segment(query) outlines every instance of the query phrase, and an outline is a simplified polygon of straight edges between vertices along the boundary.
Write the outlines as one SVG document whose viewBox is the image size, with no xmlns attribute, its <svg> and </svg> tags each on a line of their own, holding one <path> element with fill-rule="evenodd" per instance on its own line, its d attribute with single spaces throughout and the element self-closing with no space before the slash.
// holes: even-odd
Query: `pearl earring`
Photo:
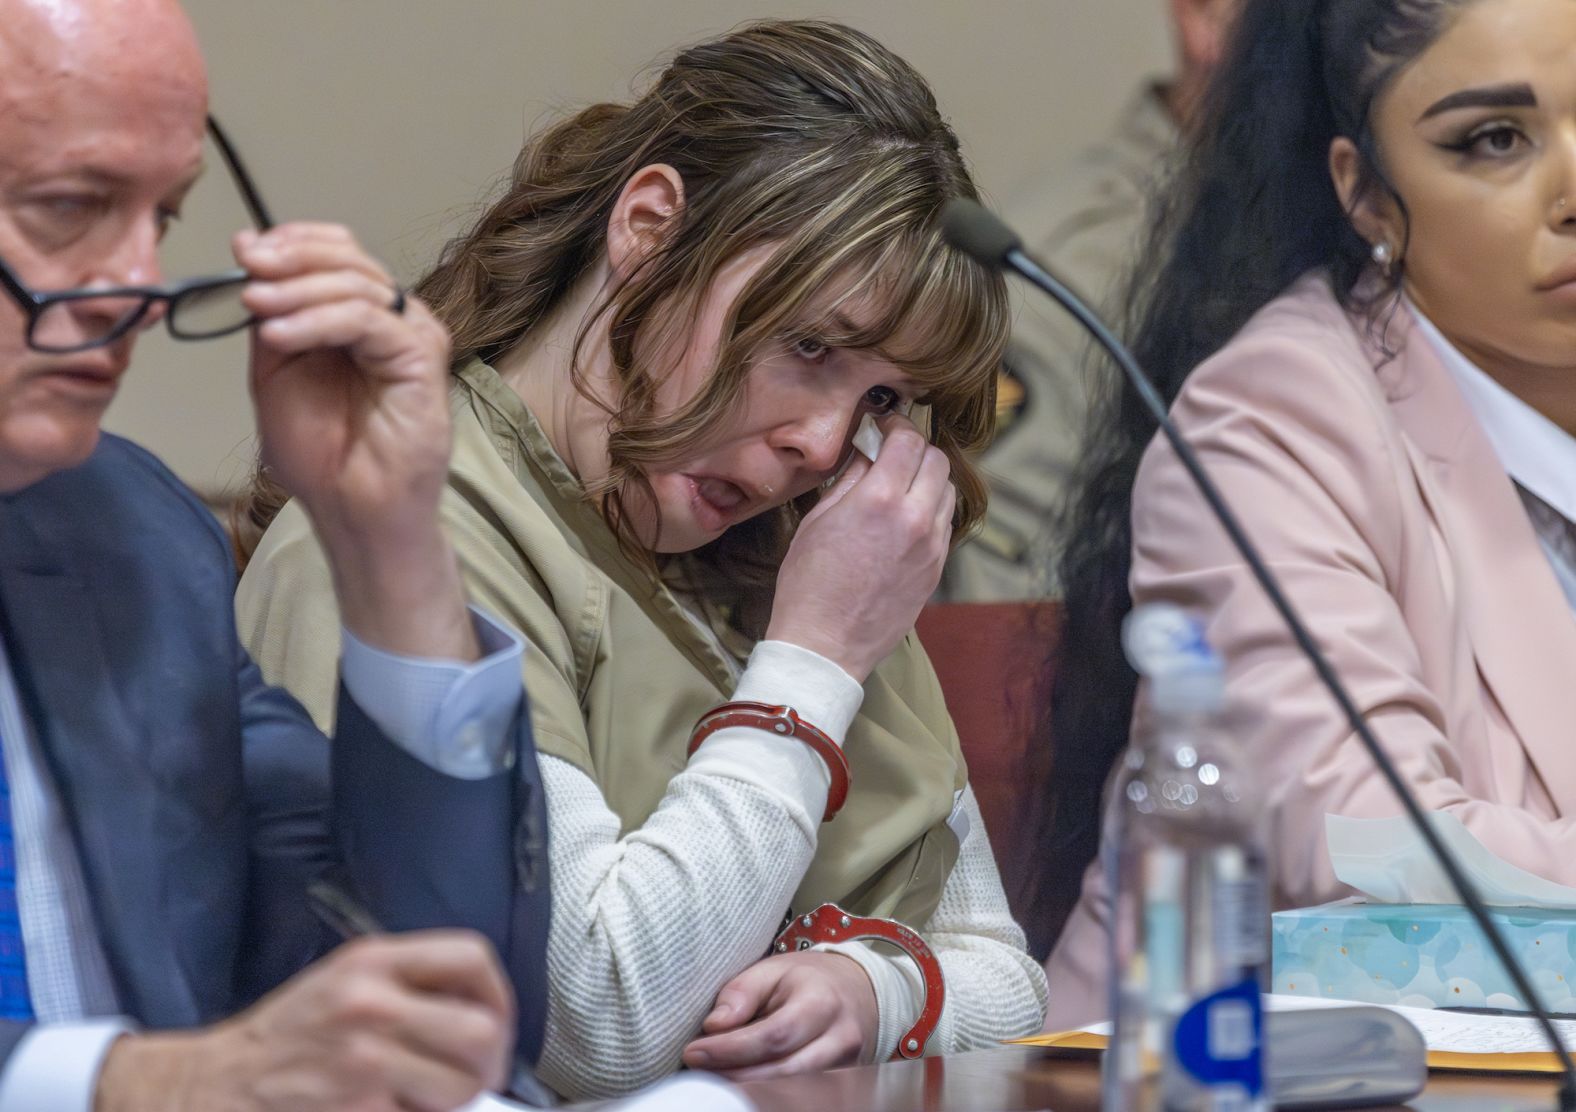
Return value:
<svg viewBox="0 0 1576 1112">
<path fill-rule="evenodd" d="M 1393 279 L 1395 268 L 1395 256 L 1394 251 L 1389 243 L 1381 240 L 1373 245 L 1371 255 L 1374 262 L 1380 268 L 1381 272 L 1386 279 Z"/>
</svg>

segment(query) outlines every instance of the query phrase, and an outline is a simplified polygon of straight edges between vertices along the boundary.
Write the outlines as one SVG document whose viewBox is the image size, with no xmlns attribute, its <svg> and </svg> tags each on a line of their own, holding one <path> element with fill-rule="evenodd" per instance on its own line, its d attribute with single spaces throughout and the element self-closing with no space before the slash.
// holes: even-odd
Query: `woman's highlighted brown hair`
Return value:
<svg viewBox="0 0 1576 1112">
<path fill-rule="evenodd" d="M 877 349 L 914 378 L 928 411 L 930 437 L 952 462 L 960 537 L 984 514 L 985 489 L 966 456 L 986 443 L 993 428 L 995 375 L 1010 323 L 1003 281 L 942 244 L 939 211 L 951 197 L 978 197 L 957 144 L 924 80 L 906 63 L 862 32 L 822 21 L 760 22 L 680 53 L 636 103 L 593 105 L 533 138 L 520 153 L 507 187 L 470 230 L 448 244 L 438 264 L 414 288 L 453 332 L 455 364 L 498 356 L 544 319 L 604 256 L 609 216 L 626 182 L 646 165 L 667 164 L 683 182 L 683 204 L 656 248 L 626 280 L 606 290 L 598 309 L 607 319 L 619 396 L 612 406 L 609 477 L 592 490 L 610 524 L 628 545 L 627 499 L 648 495 L 642 467 L 676 457 L 705 438 L 739 398 L 755 350 L 806 326 L 832 345 Z M 709 384 L 678 415 L 655 412 L 656 379 L 640 357 L 681 327 L 720 267 L 740 252 L 775 243 L 772 259 L 737 298 Z M 700 556 L 725 567 L 740 586 L 768 587 L 802 505 L 783 508 L 733 528 Z M 837 291 L 873 298 L 882 311 L 858 334 L 838 334 L 827 295 Z M 243 523 L 258 532 L 278 509 L 261 476 Z"/>
</svg>

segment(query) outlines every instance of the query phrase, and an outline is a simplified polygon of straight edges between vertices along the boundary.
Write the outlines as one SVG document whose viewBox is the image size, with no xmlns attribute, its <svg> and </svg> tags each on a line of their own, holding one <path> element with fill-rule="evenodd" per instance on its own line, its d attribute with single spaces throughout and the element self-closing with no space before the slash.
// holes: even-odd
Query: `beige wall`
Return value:
<svg viewBox="0 0 1576 1112">
<path fill-rule="evenodd" d="M 210 62 L 214 112 L 227 124 L 278 219 L 310 217 L 345 221 L 405 279 L 413 278 L 512 159 L 523 135 L 556 112 L 592 99 L 625 97 L 633 80 L 681 45 L 760 16 L 816 16 L 840 19 L 875 34 L 930 78 L 989 195 L 1000 201 L 1054 152 L 1100 133 L 1141 76 L 1164 70 L 1170 58 L 1161 0 L 778 0 L 353 0 L 187 0 Z M 245 392 L 245 346 L 241 337 L 203 344 L 175 344 L 161 332 L 146 336 L 108 426 L 155 449 L 191 484 L 209 490 L 243 481 L 249 463 L 251 423 Z M 228 198 L 211 208 L 196 203 L 172 241 L 169 278 L 210 269 L 236 211 Z M 225 196 L 217 165 L 203 189 Z M 210 246 L 190 255 L 177 249 L 196 240 Z"/>
</svg>

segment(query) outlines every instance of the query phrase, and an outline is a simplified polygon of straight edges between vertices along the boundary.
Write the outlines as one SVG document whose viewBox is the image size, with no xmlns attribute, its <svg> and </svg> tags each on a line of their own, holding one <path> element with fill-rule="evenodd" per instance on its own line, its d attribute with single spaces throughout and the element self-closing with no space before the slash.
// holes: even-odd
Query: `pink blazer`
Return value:
<svg viewBox="0 0 1576 1112">
<path fill-rule="evenodd" d="M 1310 274 L 1258 313 L 1234 340 L 1193 372 L 1172 410 L 1426 808 L 1451 811 L 1496 854 L 1536 874 L 1576 886 L 1576 621 L 1509 479 L 1440 358 L 1403 308 L 1375 327 L 1341 310 L 1325 277 Z M 1269 813 L 1276 907 L 1308 906 L 1348 894 L 1334 879 L 1325 850 L 1324 815 L 1390 816 L 1401 810 L 1164 442 L 1157 438 L 1144 456 L 1134 492 L 1134 599 L 1171 601 L 1198 611 L 1228 668 L 1228 693 L 1243 710 Z M 1079 903 L 1047 965 L 1051 993 L 1050 1030 L 1105 1016 L 1105 897 L 1097 868 L 1090 868 Z"/>
</svg>

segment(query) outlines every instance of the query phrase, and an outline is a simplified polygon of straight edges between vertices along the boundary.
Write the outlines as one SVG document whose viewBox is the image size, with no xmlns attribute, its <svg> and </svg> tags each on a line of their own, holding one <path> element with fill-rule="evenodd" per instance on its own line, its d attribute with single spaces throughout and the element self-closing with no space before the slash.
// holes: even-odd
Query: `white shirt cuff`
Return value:
<svg viewBox="0 0 1576 1112">
<path fill-rule="evenodd" d="M 116 1039 L 135 1030 L 133 1023 L 122 1017 L 84 1022 L 36 1025 L 17 1042 L 0 1077 L 0 1112 L 33 1112 L 46 1108 L 54 1112 L 92 1112 L 99 1073 L 105 1056 Z"/>
<path fill-rule="evenodd" d="M 877 947 L 860 941 L 816 944 L 814 950 L 841 954 L 859 963 L 869 978 L 875 991 L 878 1013 L 878 1031 L 873 1062 L 886 1062 L 896 1050 L 899 1039 L 916 1021 L 922 1009 L 925 989 L 923 978 L 917 966 L 906 954 L 881 944 L 878 953 Z"/>
<path fill-rule="evenodd" d="M 515 754 L 510 728 L 522 697 L 521 662 L 525 644 L 519 636 L 474 606 L 469 609 L 484 656 L 475 663 L 407 657 L 382 651 L 362 642 L 348 629 L 342 629 L 341 677 L 347 692 L 370 719 L 396 744 L 437 771 L 461 779 L 483 779 L 510 768 Z"/>
<path fill-rule="evenodd" d="M 838 665 L 817 653 L 786 642 L 762 641 L 754 647 L 733 699 L 790 706 L 806 721 L 818 728 L 840 746 L 860 707 L 864 694 L 862 686 Z"/>
<path fill-rule="evenodd" d="M 790 706 L 840 746 L 860 707 L 864 693 L 861 685 L 832 661 L 812 651 L 785 642 L 765 641 L 756 644 L 732 699 Z M 789 798 L 803 807 L 807 829 L 814 830 L 821 822 L 831 778 L 824 761 L 806 745 L 751 726 L 720 729 L 700 747 L 688 765 L 688 771 L 732 778 Z"/>
</svg>

